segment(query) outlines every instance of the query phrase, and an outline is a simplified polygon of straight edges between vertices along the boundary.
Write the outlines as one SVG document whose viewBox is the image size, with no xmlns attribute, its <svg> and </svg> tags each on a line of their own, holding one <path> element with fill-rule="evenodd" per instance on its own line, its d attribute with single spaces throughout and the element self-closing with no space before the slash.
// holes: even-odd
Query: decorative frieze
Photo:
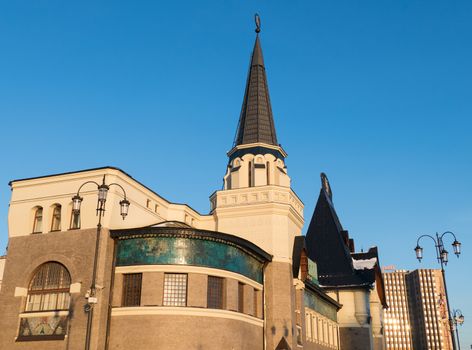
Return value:
<svg viewBox="0 0 472 350">
<path fill-rule="evenodd" d="M 264 188 L 247 188 L 235 190 L 228 190 L 215 192 L 210 200 L 212 206 L 211 210 L 218 208 L 234 207 L 243 205 L 254 204 L 274 203 L 291 205 L 299 215 L 303 216 L 303 204 L 292 190 L 277 186 L 264 186 Z"/>
</svg>

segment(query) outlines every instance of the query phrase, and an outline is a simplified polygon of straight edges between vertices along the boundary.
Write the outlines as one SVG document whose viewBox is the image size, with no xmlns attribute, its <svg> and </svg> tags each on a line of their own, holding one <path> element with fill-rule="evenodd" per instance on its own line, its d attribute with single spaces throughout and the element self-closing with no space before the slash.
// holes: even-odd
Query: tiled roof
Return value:
<svg viewBox="0 0 472 350">
<path fill-rule="evenodd" d="M 257 35 L 251 59 L 243 103 L 236 135 L 233 146 L 260 142 L 272 145 L 278 146 L 272 111 L 262 51 L 259 36 Z"/>
</svg>

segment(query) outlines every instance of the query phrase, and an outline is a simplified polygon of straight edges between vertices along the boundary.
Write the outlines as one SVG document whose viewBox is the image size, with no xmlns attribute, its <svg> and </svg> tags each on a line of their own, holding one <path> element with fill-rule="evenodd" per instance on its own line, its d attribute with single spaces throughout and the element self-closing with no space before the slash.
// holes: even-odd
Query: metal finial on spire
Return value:
<svg viewBox="0 0 472 350">
<path fill-rule="evenodd" d="M 260 33 L 261 29 L 259 28 L 261 27 L 260 16 L 256 13 L 254 17 L 255 19 L 256 28 L 255 31 L 256 33 Z"/>
</svg>

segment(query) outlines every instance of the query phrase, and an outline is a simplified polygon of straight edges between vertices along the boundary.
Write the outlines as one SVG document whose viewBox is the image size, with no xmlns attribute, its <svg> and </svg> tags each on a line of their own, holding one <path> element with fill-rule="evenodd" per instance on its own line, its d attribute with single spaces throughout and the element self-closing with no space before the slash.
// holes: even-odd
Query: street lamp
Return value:
<svg viewBox="0 0 472 350">
<path fill-rule="evenodd" d="M 80 186 L 76 194 L 72 198 L 73 203 L 72 208 L 73 212 L 77 214 L 80 213 L 81 205 L 83 199 L 80 195 L 80 192 L 83 187 L 88 184 L 92 184 L 96 186 L 98 191 L 98 195 L 96 213 L 98 217 L 98 221 L 95 242 L 95 249 L 93 265 L 93 271 L 90 291 L 88 292 L 87 303 L 84 307 L 85 312 L 88 314 L 87 318 L 87 322 L 85 346 L 86 350 L 90 349 L 91 334 L 93 315 L 94 306 L 98 301 L 96 295 L 96 283 L 97 265 L 101 228 L 101 219 L 105 212 L 105 206 L 108 192 L 111 186 L 118 186 L 123 192 L 124 199 L 119 202 L 120 206 L 120 214 L 124 220 L 128 214 L 130 203 L 126 197 L 126 193 L 123 187 L 117 183 L 105 184 L 105 174 L 104 176 L 101 185 L 94 181 L 86 181 Z"/>
<path fill-rule="evenodd" d="M 422 235 L 418 238 L 417 242 L 417 246 L 414 248 L 417 259 L 421 262 L 423 255 L 423 248 L 419 244 L 420 240 L 424 237 L 430 237 L 434 242 L 436 250 L 436 257 L 441 266 L 441 270 L 446 297 L 448 313 L 448 319 L 453 347 L 454 350 L 456 350 L 456 346 L 455 342 L 453 320 L 450 311 L 449 300 L 446 283 L 445 273 L 444 266 L 446 266 L 448 262 L 448 251 L 444 248 L 443 237 L 448 234 L 453 236 L 454 240 L 452 244 L 453 249 L 454 253 L 458 258 L 461 253 L 461 243 L 457 239 L 454 233 L 447 231 L 440 235 L 436 232 L 435 237 L 428 235 Z"/>
<path fill-rule="evenodd" d="M 462 325 L 464 322 L 464 317 L 461 311 L 461 310 L 456 309 L 458 310 L 453 310 L 452 315 L 452 321 L 456 331 L 456 336 L 458 348 L 458 350 L 460 350 L 460 342 L 459 338 L 458 325 Z"/>
</svg>

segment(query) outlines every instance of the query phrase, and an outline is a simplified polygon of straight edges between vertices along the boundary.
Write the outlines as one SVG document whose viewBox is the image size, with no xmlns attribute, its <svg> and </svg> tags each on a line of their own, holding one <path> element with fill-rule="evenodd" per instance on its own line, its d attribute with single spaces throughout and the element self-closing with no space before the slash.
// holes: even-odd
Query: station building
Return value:
<svg viewBox="0 0 472 350">
<path fill-rule="evenodd" d="M 12 192 L 8 217 L 9 243 L 0 296 L 0 349 L 82 349 L 88 340 L 92 349 L 341 349 L 381 349 L 374 341 L 374 319 L 380 324 L 382 307 L 372 309 L 370 301 L 381 289 L 381 276 L 376 273 L 377 252 L 370 252 L 372 257 L 352 255 L 347 247 L 348 241 L 339 242 L 332 247 L 316 239 L 332 233 L 339 239 L 340 229 L 333 233 L 328 226 L 310 227 L 308 239 L 301 234 L 304 224 L 303 203 L 293 190 L 285 161 L 287 154 L 277 140 L 259 34 L 254 44 L 237 132 L 224 174 L 224 188 L 211 194 L 209 214 L 201 214 L 186 204 L 172 203 L 119 168 L 107 167 L 15 180 L 10 183 Z M 351 285 L 340 285 L 340 279 L 326 280 L 329 269 L 346 263 L 351 267 Z M 375 260 L 360 272 L 352 267 L 356 260 Z M 341 246 L 344 255 L 333 254 L 329 262 L 318 251 L 337 251 Z M 327 196 L 329 190 L 325 185 L 321 193 Z M 97 190 L 101 199 L 97 207 Z"/>
</svg>

